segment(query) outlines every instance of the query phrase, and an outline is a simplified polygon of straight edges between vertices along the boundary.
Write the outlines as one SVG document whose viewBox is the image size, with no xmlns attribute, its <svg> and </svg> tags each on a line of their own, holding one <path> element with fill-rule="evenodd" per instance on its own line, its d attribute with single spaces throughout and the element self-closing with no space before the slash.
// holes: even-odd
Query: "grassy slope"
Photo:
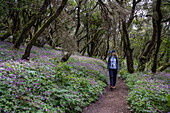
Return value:
<svg viewBox="0 0 170 113">
<path fill-rule="evenodd" d="M 88 105 L 92 102 L 98 99 L 98 95 L 101 94 L 107 82 L 104 69 L 106 64 L 100 60 L 86 57 L 78 56 L 72 56 L 67 63 L 58 63 L 62 56 L 62 52 L 50 49 L 44 48 L 40 48 L 34 47 L 32 50 L 29 62 L 21 60 L 20 59 L 23 54 L 25 47 L 22 46 L 18 51 L 11 49 L 12 45 L 11 43 L 4 42 L 0 42 L 0 111 L 3 112 L 41 112 L 59 113 L 70 112 L 81 112 L 82 108 L 83 107 Z"/>
</svg>

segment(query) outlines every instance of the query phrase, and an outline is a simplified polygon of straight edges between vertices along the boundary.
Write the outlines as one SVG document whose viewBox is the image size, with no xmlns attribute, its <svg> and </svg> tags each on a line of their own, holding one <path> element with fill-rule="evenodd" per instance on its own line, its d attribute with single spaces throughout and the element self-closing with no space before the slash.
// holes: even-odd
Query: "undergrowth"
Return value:
<svg viewBox="0 0 170 113">
<path fill-rule="evenodd" d="M 142 73 L 136 73 L 130 74 L 126 72 L 124 71 L 126 70 L 122 70 L 120 77 L 125 79 L 126 83 L 129 88 L 129 90 L 128 101 L 131 107 L 131 110 L 136 113 L 160 113 L 158 112 L 164 113 L 168 113 L 170 110 L 170 91 L 169 87 L 170 75 L 169 73 L 162 73 L 154 74 L 150 74 L 146 72 Z"/>
<path fill-rule="evenodd" d="M 35 113 L 68 113 L 66 112 L 73 113 L 77 113 L 82 112 L 82 108 L 97 100 L 100 94 L 102 94 L 104 87 L 106 87 L 107 80 L 106 76 L 102 71 L 105 65 L 102 61 L 94 59 L 87 58 L 83 58 L 80 56 L 76 56 L 76 58 L 72 57 L 68 62 L 64 63 L 58 63 L 61 57 L 60 53 L 54 50 L 38 48 L 33 48 L 30 59 L 29 61 L 20 60 L 19 58 L 21 57 L 23 48 L 17 51 L 17 54 L 13 54 L 14 51 L 9 48 L 13 46 L 8 43 L 1 43 L 0 48 L 0 53 L 4 55 L 1 57 L 0 66 L 0 112 L 13 113 L 20 112 L 24 113 L 28 112 Z"/>
</svg>

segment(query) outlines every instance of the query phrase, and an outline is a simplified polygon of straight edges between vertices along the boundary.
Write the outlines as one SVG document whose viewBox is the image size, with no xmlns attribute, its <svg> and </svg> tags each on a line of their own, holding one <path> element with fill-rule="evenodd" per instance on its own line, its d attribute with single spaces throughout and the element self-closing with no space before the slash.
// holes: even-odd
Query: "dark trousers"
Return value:
<svg viewBox="0 0 170 113">
<path fill-rule="evenodd" d="M 117 71 L 117 69 L 109 69 L 110 82 L 110 86 L 115 86 L 116 84 Z"/>
</svg>

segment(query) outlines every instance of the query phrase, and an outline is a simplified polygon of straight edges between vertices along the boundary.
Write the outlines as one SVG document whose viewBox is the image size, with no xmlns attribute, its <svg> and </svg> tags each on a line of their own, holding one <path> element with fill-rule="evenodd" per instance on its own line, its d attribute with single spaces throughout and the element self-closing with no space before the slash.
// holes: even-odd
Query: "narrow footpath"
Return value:
<svg viewBox="0 0 170 113">
<path fill-rule="evenodd" d="M 119 79 L 117 79 L 117 83 L 116 87 L 118 87 L 112 91 L 110 90 L 108 86 L 107 87 L 105 91 L 104 95 L 101 96 L 99 100 L 94 103 L 93 102 L 90 106 L 83 109 L 83 113 L 131 113 L 129 109 L 129 106 L 127 101 L 128 89 L 123 80 Z"/>
</svg>

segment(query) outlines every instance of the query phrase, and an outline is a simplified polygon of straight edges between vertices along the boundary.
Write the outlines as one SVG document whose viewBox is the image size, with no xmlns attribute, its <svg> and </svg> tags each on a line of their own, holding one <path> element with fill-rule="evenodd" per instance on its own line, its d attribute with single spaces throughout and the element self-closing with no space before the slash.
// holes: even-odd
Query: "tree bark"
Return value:
<svg viewBox="0 0 170 113">
<path fill-rule="evenodd" d="M 106 50 L 104 56 L 104 60 L 106 60 L 109 52 L 110 43 L 109 45 L 110 39 L 110 33 L 108 34 L 107 34 L 106 38 L 107 36 L 106 46 Z"/>
<path fill-rule="evenodd" d="M 80 13 L 82 0 L 81 0 L 78 2 L 78 6 L 76 7 L 78 7 L 77 12 L 77 25 L 76 29 L 75 34 L 76 39 L 79 40 L 77 39 L 78 37 L 78 32 L 80 28 L 81 24 L 80 23 Z M 77 41 L 78 53 L 79 51 L 79 41 Z"/>
<path fill-rule="evenodd" d="M 86 41 L 87 45 L 86 43 L 87 47 L 87 52 L 90 57 L 89 52 L 90 54 L 90 48 L 88 43 L 90 39 L 91 40 L 89 34 L 89 13 L 87 11 L 86 16 L 86 20 L 87 18 L 86 23 L 86 28 L 87 36 L 86 34 L 87 38 L 87 43 Z M 90 41 L 90 42 L 91 42 L 92 41 Z M 85 49 L 86 51 L 86 48 Z M 82 51 L 81 50 L 81 52 L 82 52 Z"/>
<path fill-rule="evenodd" d="M 66 62 L 72 54 L 72 52 L 68 52 L 67 54 L 62 57 L 61 62 Z"/>
<path fill-rule="evenodd" d="M 45 13 L 47 8 L 50 4 L 50 0 L 45 0 L 42 7 L 41 7 L 40 11 L 33 16 L 30 20 L 23 28 L 21 31 L 20 35 L 19 36 L 14 44 L 13 48 L 18 49 L 19 49 L 20 46 L 24 39 L 26 39 L 27 35 L 27 34 L 30 30 L 31 28 L 34 24 L 40 17 L 40 15 L 44 14 Z"/>
<path fill-rule="evenodd" d="M 161 35 L 162 27 L 161 23 L 162 19 L 161 4 L 161 0 L 157 0 L 156 7 L 157 16 L 154 18 L 157 19 L 156 22 L 157 26 L 156 24 L 157 28 L 156 36 L 157 40 L 157 44 L 155 52 L 153 64 L 152 68 L 152 72 L 155 73 L 156 73 L 157 67 L 157 63 L 158 63 L 157 59 L 160 47 L 161 43 Z"/>
<path fill-rule="evenodd" d="M 127 31 L 126 22 L 124 21 L 122 22 L 123 26 L 122 24 L 123 29 L 122 27 L 123 31 L 123 37 L 124 51 L 126 55 L 127 65 L 127 69 L 129 73 L 133 73 L 134 72 L 133 59 L 133 49 L 130 48 L 130 43 L 129 36 Z"/>
<path fill-rule="evenodd" d="M 29 55 L 30 57 L 30 52 L 33 45 L 36 41 L 37 39 L 45 29 L 49 26 L 51 22 L 55 20 L 61 13 L 67 3 L 68 0 L 62 0 L 62 2 L 60 6 L 57 10 L 44 24 L 43 26 L 42 24 L 42 26 L 35 34 L 28 44 L 25 51 L 24 56 L 23 54 L 22 59 L 27 59 L 28 60 Z"/>
<path fill-rule="evenodd" d="M 20 11 L 18 10 L 12 10 L 11 13 L 12 11 L 11 16 L 13 22 L 12 31 L 13 38 L 12 43 L 16 43 L 15 42 L 17 38 L 18 33 L 17 33 L 20 29 Z M 17 8 L 21 8 L 21 0 L 18 0 L 16 7 L 17 5 Z"/>
<path fill-rule="evenodd" d="M 78 4 L 77 8 L 78 6 L 77 13 L 77 25 L 76 29 L 75 36 L 77 35 L 81 24 L 80 23 L 80 12 L 82 0 L 79 0 Z"/>
</svg>

